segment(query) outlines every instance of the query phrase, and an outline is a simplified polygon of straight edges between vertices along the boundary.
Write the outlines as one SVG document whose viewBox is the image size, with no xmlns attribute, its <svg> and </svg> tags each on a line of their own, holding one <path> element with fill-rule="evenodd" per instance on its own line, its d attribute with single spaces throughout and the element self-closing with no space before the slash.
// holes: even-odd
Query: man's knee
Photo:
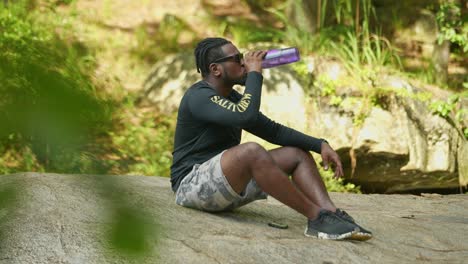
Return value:
<svg viewBox="0 0 468 264">
<path fill-rule="evenodd" d="M 289 147 L 283 147 L 283 150 L 285 155 L 284 156 L 297 159 L 298 162 L 302 161 L 305 159 L 313 158 L 310 152 L 304 150 L 300 148 L 288 146 Z"/>
<path fill-rule="evenodd" d="M 267 151 L 264 147 L 259 144 L 255 142 L 249 142 L 242 144 L 243 150 L 242 156 L 243 154 L 247 159 L 252 161 L 256 160 L 260 158 L 265 158 L 269 157 L 269 155 Z"/>
</svg>

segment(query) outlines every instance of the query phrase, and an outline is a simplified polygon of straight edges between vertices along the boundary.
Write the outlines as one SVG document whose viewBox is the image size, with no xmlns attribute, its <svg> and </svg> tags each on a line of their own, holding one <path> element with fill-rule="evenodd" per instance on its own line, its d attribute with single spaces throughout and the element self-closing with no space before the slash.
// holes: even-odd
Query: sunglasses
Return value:
<svg viewBox="0 0 468 264">
<path fill-rule="evenodd" d="M 234 59 L 234 62 L 239 63 L 240 63 L 243 58 L 243 54 L 241 53 L 237 53 L 237 54 L 221 58 L 215 60 L 211 63 L 218 63 L 228 61 L 232 59 Z"/>
</svg>

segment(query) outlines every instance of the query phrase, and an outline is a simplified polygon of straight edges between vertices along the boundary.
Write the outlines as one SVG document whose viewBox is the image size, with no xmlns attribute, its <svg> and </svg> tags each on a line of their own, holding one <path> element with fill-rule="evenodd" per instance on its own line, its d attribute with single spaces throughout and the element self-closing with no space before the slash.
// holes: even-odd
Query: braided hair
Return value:
<svg viewBox="0 0 468 264">
<path fill-rule="evenodd" d="M 206 38 L 198 43 L 194 51 L 195 58 L 196 62 L 197 72 L 201 73 L 203 78 L 209 74 L 209 65 L 211 62 L 224 56 L 224 53 L 220 47 L 231 42 L 223 38 Z"/>
</svg>

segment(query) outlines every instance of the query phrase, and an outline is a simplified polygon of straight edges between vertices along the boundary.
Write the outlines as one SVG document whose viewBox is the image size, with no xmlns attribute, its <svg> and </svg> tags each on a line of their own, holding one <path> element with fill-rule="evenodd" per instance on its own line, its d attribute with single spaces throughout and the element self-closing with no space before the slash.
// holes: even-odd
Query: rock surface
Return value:
<svg viewBox="0 0 468 264">
<path fill-rule="evenodd" d="M 0 192 L 10 185 L 19 190 L 18 203 L 12 207 L 0 207 L 0 264 L 31 263 L 230 263 L 429 263 L 464 263 L 468 257 L 468 195 L 367 195 L 331 193 L 332 198 L 339 207 L 344 208 L 363 225 L 374 232 L 375 238 L 365 242 L 345 242 L 327 241 L 307 238 L 302 234 L 305 223 L 304 217 L 271 198 L 265 201 L 258 201 L 229 213 L 211 214 L 177 206 L 167 178 L 137 176 L 85 176 L 31 173 L 0 176 Z M 147 243 L 151 250 L 144 258 L 127 258 L 119 253 L 111 253 L 105 238 L 105 229 L 114 221 L 109 214 L 109 203 L 101 194 L 109 191 L 110 186 L 100 184 L 105 177 L 111 178 L 123 188 L 118 192 L 110 190 L 117 197 L 125 195 L 129 204 L 145 211 L 147 215 L 159 222 L 159 237 L 150 232 Z M 286 230 L 274 229 L 267 225 L 270 220 L 290 225 Z"/>
</svg>

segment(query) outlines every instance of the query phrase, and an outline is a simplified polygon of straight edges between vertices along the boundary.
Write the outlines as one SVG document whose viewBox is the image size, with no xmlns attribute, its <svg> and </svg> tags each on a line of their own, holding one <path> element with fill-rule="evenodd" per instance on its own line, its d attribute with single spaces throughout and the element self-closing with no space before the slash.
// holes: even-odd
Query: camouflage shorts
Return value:
<svg viewBox="0 0 468 264">
<path fill-rule="evenodd" d="M 263 192 L 257 184 L 254 179 L 249 182 L 245 190 L 240 194 L 234 191 L 228 182 L 222 171 L 220 162 L 223 152 L 202 164 L 196 164 L 191 171 L 181 182 L 176 194 L 176 204 L 186 207 L 207 211 L 214 212 L 230 210 L 241 206 L 256 200 L 262 199 L 266 199 L 267 194 Z"/>
</svg>

